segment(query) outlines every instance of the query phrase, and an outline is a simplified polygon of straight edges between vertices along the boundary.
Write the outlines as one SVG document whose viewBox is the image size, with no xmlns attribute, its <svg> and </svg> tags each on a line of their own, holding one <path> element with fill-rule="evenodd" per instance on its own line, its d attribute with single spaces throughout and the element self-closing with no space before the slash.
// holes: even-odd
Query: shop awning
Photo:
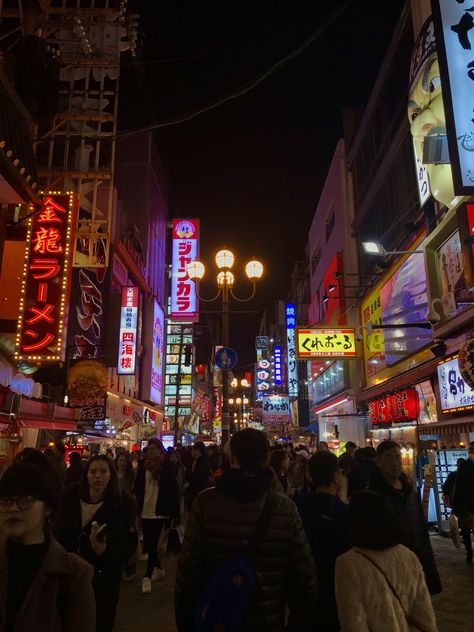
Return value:
<svg viewBox="0 0 474 632">
<path fill-rule="evenodd" d="M 19 423 L 20 427 L 26 428 L 47 429 L 52 430 L 71 431 L 75 431 L 77 427 L 76 423 L 67 421 L 61 421 L 56 419 L 32 418 L 20 418 Z"/>
<path fill-rule="evenodd" d="M 423 424 L 419 426 L 419 434 L 424 435 L 434 435 L 438 434 L 447 435 L 474 432 L 474 417 L 468 416 L 462 419 L 457 418 L 440 422 L 433 424 Z"/>
</svg>

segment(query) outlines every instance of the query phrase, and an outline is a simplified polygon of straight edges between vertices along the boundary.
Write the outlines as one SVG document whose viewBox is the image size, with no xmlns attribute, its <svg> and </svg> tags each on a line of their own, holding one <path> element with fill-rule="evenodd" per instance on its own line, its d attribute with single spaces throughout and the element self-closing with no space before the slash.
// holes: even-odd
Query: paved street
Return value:
<svg viewBox="0 0 474 632">
<path fill-rule="evenodd" d="M 440 632 L 468 632 L 474 629 L 474 566 L 470 567 L 465 563 L 464 550 L 456 551 L 450 539 L 432 535 L 432 542 L 443 583 L 443 593 L 434 597 L 434 603 L 437 614 Z M 141 576 L 132 582 L 124 582 L 116 623 L 115 632 L 175 632 L 173 602 L 175 559 L 171 557 L 164 562 L 167 574 L 164 580 L 153 584 L 153 592 L 149 595 L 142 595 L 140 591 Z M 140 562 L 140 568 L 143 570 L 144 564 Z"/>
</svg>

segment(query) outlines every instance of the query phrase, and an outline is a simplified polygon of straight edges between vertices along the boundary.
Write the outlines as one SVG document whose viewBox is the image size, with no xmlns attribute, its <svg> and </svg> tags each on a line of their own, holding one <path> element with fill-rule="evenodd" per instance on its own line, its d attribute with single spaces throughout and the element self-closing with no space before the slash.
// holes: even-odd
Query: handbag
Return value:
<svg viewBox="0 0 474 632">
<path fill-rule="evenodd" d="M 458 521 L 454 513 L 451 512 L 448 518 L 448 523 L 450 536 L 455 547 L 459 550 L 461 547 L 459 534 L 459 530 Z"/>
<path fill-rule="evenodd" d="M 424 628 L 407 613 L 400 598 L 393 585 L 390 581 L 381 567 L 370 557 L 366 555 L 359 550 L 356 550 L 356 552 L 370 562 L 379 572 L 384 578 L 393 595 L 398 602 L 402 610 L 405 617 L 406 623 L 420 632 L 429 632 Z"/>
</svg>

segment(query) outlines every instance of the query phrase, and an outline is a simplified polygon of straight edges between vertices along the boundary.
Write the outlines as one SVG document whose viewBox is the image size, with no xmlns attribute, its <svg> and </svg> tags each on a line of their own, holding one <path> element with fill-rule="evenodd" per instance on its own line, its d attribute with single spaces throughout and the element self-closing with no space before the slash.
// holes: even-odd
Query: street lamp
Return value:
<svg viewBox="0 0 474 632">
<path fill-rule="evenodd" d="M 229 250 L 225 248 L 216 252 L 215 261 L 219 271 L 216 277 L 218 292 L 212 299 L 206 299 L 199 294 L 198 283 L 205 275 L 205 265 L 198 261 L 194 261 L 187 266 L 188 277 L 195 282 L 197 296 L 205 302 L 213 302 L 220 297 L 222 302 L 222 342 L 224 347 L 229 347 L 229 302 L 231 298 L 239 302 L 248 302 L 255 296 L 256 288 L 256 282 L 262 277 L 264 269 L 262 263 L 254 259 L 248 262 L 245 267 L 245 272 L 252 285 L 252 294 L 245 298 L 239 298 L 233 291 L 235 277 L 231 270 L 235 262 L 234 254 Z M 229 391 L 228 368 L 223 368 L 222 375 L 222 442 L 227 443 L 230 434 Z"/>
<path fill-rule="evenodd" d="M 391 255 L 404 254 L 423 254 L 423 250 L 406 250 L 386 251 L 383 245 L 378 242 L 368 241 L 370 242 L 362 242 L 363 249 L 367 254 L 383 256 Z"/>
</svg>

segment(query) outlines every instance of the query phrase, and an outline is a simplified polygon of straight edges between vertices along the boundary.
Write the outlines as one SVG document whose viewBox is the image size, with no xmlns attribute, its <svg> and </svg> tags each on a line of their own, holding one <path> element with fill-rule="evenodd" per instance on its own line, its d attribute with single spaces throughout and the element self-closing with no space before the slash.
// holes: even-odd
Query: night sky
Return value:
<svg viewBox="0 0 474 632">
<path fill-rule="evenodd" d="M 250 257 L 256 256 L 265 264 L 266 273 L 258 288 L 257 298 L 243 309 L 262 309 L 271 305 L 276 298 L 286 299 L 294 260 L 303 259 L 308 230 L 337 140 L 342 134 L 342 109 L 365 106 L 404 1 L 354 0 L 334 24 L 297 57 L 250 92 L 188 122 L 160 129 L 156 134 L 166 165 L 175 215 L 201 218 L 201 258 L 208 266 L 209 277 L 214 277 L 213 254 L 225 244 L 238 256 L 237 277 Z M 218 100 L 259 75 L 294 49 L 346 2 L 309 0 L 202 2 L 145 2 L 139 9 L 145 36 L 139 71 L 129 66 L 123 74 L 122 92 L 137 94 L 134 82 L 141 81 L 140 99 L 127 99 L 122 107 L 120 122 L 121 130 L 164 121 Z M 238 350 L 241 365 L 254 361 L 254 337 L 258 332 L 259 316 L 235 316 L 231 328 L 232 345 Z M 241 295 L 248 294 L 250 287 L 241 276 L 234 289 Z M 202 291 L 210 295 L 215 287 L 203 283 Z"/>
</svg>

